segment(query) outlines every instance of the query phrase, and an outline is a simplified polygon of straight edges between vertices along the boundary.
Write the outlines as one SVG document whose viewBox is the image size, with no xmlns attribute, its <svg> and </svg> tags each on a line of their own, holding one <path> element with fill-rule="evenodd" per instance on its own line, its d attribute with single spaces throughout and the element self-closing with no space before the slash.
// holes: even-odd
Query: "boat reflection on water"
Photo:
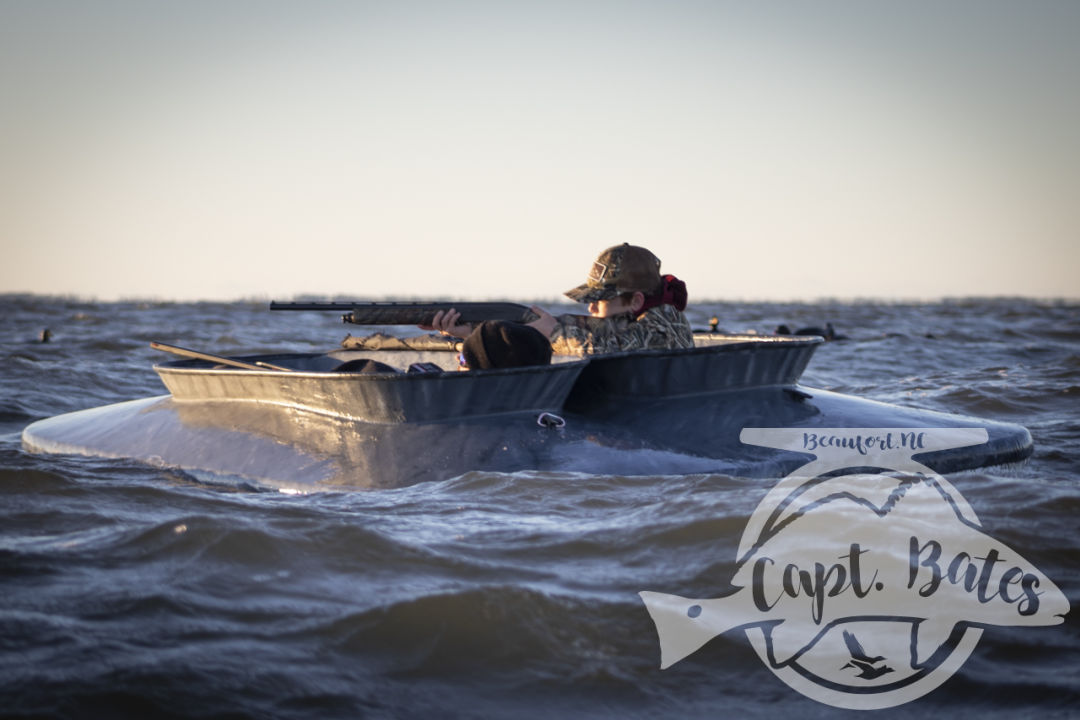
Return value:
<svg viewBox="0 0 1080 720">
<path fill-rule="evenodd" d="M 985 427 L 989 443 L 927 454 L 919 459 L 940 473 L 1022 460 L 1033 451 L 1030 434 L 1019 426 L 886 404 L 797 385 L 821 338 L 710 335 L 697 336 L 695 349 L 634 352 L 562 362 L 543 367 L 457 372 L 457 353 L 445 343 L 393 350 L 366 348 L 362 342 L 325 354 L 284 354 L 235 358 L 247 364 L 266 363 L 281 370 L 226 367 L 207 360 L 182 360 L 154 366 L 172 394 L 66 414 L 31 424 L 23 433 L 23 445 L 31 451 L 121 457 L 186 471 L 202 479 L 304 492 L 323 489 L 393 487 L 453 477 L 472 471 L 538 470 L 630 475 L 717 473 L 749 477 L 781 477 L 807 461 L 804 454 L 743 444 L 738 438 L 745 427 L 823 428 L 853 427 L 896 428 Z M 416 362 L 436 363 L 443 372 L 357 373 L 335 372 L 342 362 L 369 357 L 403 370 Z"/>
</svg>

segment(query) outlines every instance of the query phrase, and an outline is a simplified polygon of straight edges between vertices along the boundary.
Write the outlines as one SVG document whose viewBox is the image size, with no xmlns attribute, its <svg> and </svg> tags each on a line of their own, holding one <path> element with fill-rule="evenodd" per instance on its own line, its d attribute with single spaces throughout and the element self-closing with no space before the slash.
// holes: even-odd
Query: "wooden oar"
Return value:
<svg viewBox="0 0 1080 720">
<path fill-rule="evenodd" d="M 253 363 L 248 362 L 202 352 L 163 343 L 152 341 L 149 346 L 153 349 L 189 358 L 204 360 L 234 367 L 252 370 L 262 370 L 266 369 L 293 373 L 293 369 L 275 365 L 261 361 L 257 361 Z"/>
</svg>

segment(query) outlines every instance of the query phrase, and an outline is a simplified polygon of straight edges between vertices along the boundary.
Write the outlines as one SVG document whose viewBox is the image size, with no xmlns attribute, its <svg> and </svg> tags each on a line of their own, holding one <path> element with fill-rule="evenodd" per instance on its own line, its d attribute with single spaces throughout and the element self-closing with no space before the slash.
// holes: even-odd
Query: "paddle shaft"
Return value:
<svg viewBox="0 0 1080 720">
<path fill-rule="evenodd" d="M 253 363 L 193 350 L 163 343 L 152 341 L 149 346 L 153 349 L 189 358 L 204 360 L 230 366 L 252 370 L 270 370 L 292 372 L 292 369 L 259 361 Z"/>
<path fill-rule="evenodd" d="M 538 318 L 527 306 L 506 302 L 294 302 L 283 302 L 271 301 L 270 310 L 319 311 L 345 311 L 342 317 L 343 322 L 361 325 L 430 325 L 436 313 L 453 308 L 461 314 L 459 322 L 468 324 L 481 322 L 485 320 L 503 320 L 525 323 Z"/>
</svg>

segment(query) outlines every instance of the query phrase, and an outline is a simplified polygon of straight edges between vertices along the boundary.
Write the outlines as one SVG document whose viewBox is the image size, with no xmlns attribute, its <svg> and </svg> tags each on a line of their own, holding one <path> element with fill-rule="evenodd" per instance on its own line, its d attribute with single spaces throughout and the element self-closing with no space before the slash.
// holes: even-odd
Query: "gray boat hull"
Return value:
<svg viewBox="0 0 1080 720">
<path fill-rule="evenodd" d="M 763 478 L 782 477 L 807 461 L 807 455 L 746 445 L 738 439 L 745 427 L 823 428 L 846 427 L 903 428 L 979 427 L 988 430 L 988 443 L 915 457 L 939 473 L 1020 461 L 1032 452 L 1030 433 L 1020 426 L 895 406 L 804 387 L 769 387 L 714 394 L 706 398 L 649 401 L 596 410 L 590 415 L 564 413 L 565 427 L 557 428 L 537 424 L 538 413 L 526 412 L 452 422 L 391 425 L 344 419 L 292 408 L 236 402 L 183 403 L 165 395 L 67 414 L 34 423 L 23 432 L 24 445 L 31 451 L 128 458 L 154 465 L 182 469 L 201 479 L 304 492 L 337 488 L 393 487 L 454 477 L 470 471 L 506 471 L 535 470 L 631 475 L 714 473 Z"/>
<path fill-rule="evenodd" d="M 1020 461 L 1032 452 L 1031 434 L 1021 426 L 886 404 L 800 386 L 796 384 L 820 338 L 699 337 L 696 349 L 626 353 L 543 367 L 458 373 L 452 352 L 337 351 L 326 354 L 261 356 L 261 360 L 292 369 L 288 371 L 235 369 L 189 359 L 155 367 L 172 394 L 71 413 L 35 422 L 23 431 L 23 445 L 31 451 L 129 458 L 158 466 L 178 468 L 201 478 L 245 483 L 301 492 L 338 487 L 393 487 L 454 477 L 470 471 L 510 472 L 531 470 L 629 475 L 712 473 L 765 478 L 782 477 L 809 460 L 807 454 L 748 445 L 739 440 L 744 428 L 974 428 L 985 428 L 989 440 L 984 444 L 915 455 L 915 459 L 941 473 Z M 359 357 L 374 357 L 403 369 L 412 361 L 438 362 L 447 372 L 358 375 L 334 372 L 337 363 Z M 560 428 L 537 420 L 554 412 L 566 421 Z"/>
</svg>

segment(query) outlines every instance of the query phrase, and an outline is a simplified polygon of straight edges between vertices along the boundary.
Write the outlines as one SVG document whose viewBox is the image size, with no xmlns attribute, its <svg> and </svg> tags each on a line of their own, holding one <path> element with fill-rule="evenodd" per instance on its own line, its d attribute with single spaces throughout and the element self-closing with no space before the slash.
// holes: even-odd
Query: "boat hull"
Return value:
<svg viewBox="0 0 1080 720">
<path fill-rule="evenodd" d="M 1021 461 L 1033 451 L 1030 433 L 1020 426 L 891 405 L 800 386 L 769 386 L 696 397 L 592 405 L 590 414 L 566 412 L 564 428 L 537 423 L 539 412 L 529 411 L 443 422 L 407 424 L 372 423 L 264 403 L 220 402 L 182 402 L 165 395 L 76 412 L 36 422 L 24 430 L 23 441 L 27 450 L 135 459 L 152 465 L 181 469 L 201 479 L 302 492 L 339 488 L 396 487 L 457 476 L 470 471 L 512 472 L 526 470 L 634 475 L 716 473 L 755 478 L 782 477 L 807 462 L 809 455 L 748 445 L 739 440 L 746 427 L 802 428 L 811 433 L 819 428 L 986 428 L 989 440 L 982 445 L 929 453 L 915 458 L 940 473 Z"/>
<path fill-rule="evenodd" d="M 740 440 L 744 428 L 795 428 L 812 432 L 820 428 L 985 428 L 986 444 L 917 455 L 915 459 L 942 473 L 1022 460 L 1033 451 L 1030 434 L 1024 427 L 886 404 L 796 385 L 820 338 L 760 338 L 741 336 L 697 337 L 698 348 L 616 354 L 534 368 L 455 373 L 457 353 L 356 348 L 325 354 L 298 354 L 236 358 L 248 364 L 267 362 L 288 370 L 253 370 L 218 366 L 205 360 L 186 360 L 155 366 L 171 395 L 86 410 L 36 422 L 25 429 L 22 440 L 27 450 L 127 458 L 183 470 L 201 477 L 303 491 L 336 487 L 393 487 L 454 477 L 470 471 L 512 472 L 526 470 L 634 475 L 717 473 L 750 477 L 782 477 L 808 461 L 808 454 L 747 445 Z M 342 361 L 372 358 L 403 370 L 415 361 L 437 362 L 446 372 L 357 374 L 334 371 Z M 555 411 L 566 424 L 544 422 Z"/>
</svg>

